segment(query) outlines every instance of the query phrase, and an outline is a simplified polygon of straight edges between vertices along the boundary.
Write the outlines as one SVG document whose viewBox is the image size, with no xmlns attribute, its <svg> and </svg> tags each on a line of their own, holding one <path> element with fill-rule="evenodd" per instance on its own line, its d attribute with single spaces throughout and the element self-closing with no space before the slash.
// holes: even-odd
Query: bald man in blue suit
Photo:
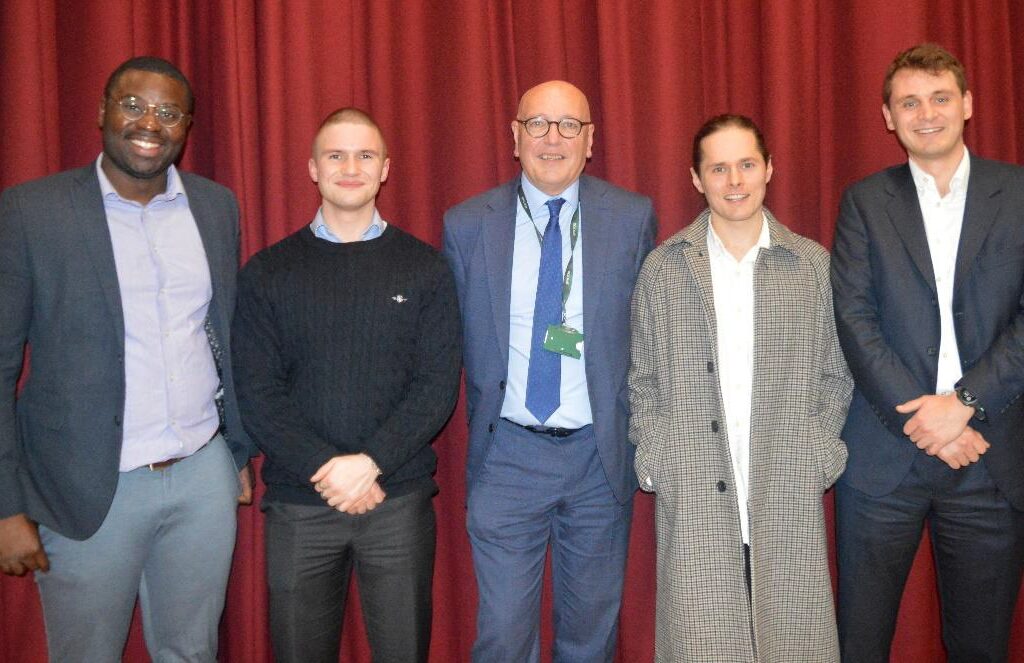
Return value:
<svg viewBox="0 0 1024 663">
<path fill-rule="evenodd" d="M 523 175 L 454 207 L 445 215 L 444 250 L 455 275 L 463 320 L 470 449 L 467 465 L 468 525 L 479 592 L 478 624 L 472 660 L 486 663 L 539 661 L 539 608 L 545 556 L 550 543 L 554 594 L 555 661 L 610 661 L 613 657 L 636 478 L 632 468 L 633 449 L 627 438 L 628 412 L 626 377 L 629 364 L 629 304 L 636 276 L 655 239 L 656 223 L 651 200 L 581 174 L 591 152 L 594 129 L 586 96 L 571 84 L 553 80 L 530 89 L 523 96 L 511 128 Z"/>
</svg>

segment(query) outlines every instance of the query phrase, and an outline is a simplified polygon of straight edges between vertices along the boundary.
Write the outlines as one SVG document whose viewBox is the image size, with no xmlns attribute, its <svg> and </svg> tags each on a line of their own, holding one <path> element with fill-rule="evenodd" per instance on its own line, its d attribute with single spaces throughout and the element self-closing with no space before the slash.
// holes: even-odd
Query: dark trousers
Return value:
<svg viewBox="0 0 1024 663">
<path fill-rule="evenodd" d="M 390 663 L 427 661 L 431 624 L 431 588 L 435 547 L 435 516 L 430 488 L 386 500 L 374 510 L 362 515 L 348 515 L 324 506 L 297 505 L 274 502 L 264 504 L 267 571 L 270 599 L 270 627 L 275 660 L 279 663 L 337 663 L 342 621 L 350 575 L 353 569 L 357 577 L 363 616 L 374 661 Z"/>
<path fill-rule="evenodd" d="M 903 589 L 919 543 L 924 522 L 929 525 L 942 610 L 943 638 L 950 663 L 978 663 L 1006 661 L 1009 634 L 1024 562 L 1024 514 L 1012 508 L 990 478 L 983 461 L 957 471 L 923 453 L 916 458 L 908 475 L 893 493 L 880 497 L 869 496 L 840 481 L 836 489 L 839 590 L 839 634 L 843 660 L 848 663 L 887 663 Z"/>
</svg>

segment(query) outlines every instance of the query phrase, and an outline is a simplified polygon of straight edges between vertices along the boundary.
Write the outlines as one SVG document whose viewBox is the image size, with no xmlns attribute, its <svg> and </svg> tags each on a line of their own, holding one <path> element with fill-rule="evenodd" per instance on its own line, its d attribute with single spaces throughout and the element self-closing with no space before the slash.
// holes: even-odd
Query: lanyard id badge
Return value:
<svg viewBox="0 0 1024 663">
<path fill-rule="evenodd" d="M 580 213 L 580 207 L 578 203 L 570 222 L 570 257 L 563 274 L 561 312 L 561 323 L 548 326 L 543 344 L 544 349 L 571 358 L 580 359 L 584 340 L 584 334 L 566 324 L 566 303 L 572 287 L 574 267 L 574 258 L 575 248 L 579 235 Z M 540 245 L 543 246 L 543 235 L 537 227 L 521 185 L 518 189 L 519 201 L 530 220 Z"/>
</svg>

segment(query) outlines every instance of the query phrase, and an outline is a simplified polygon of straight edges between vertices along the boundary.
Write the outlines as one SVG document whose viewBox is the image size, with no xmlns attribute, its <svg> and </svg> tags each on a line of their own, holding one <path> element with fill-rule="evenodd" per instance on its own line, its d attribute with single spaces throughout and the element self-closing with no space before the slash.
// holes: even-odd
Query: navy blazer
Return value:
<svg viewBox="0 0 1024 663">
<path fill-rule="evenodd" d="M 0 383 L 3 404 L 0 408 L 0 518 L 22 513 L 74 540 L 88 538 L 98 529 L 110 507 L 118 480 L 125 396 L 124 325 L 115 261 L 95 164 L 9 188 L 0 198 Z M 202 177 L 180 173 L 207 257 L 214 294 L 208 312 L 214 332 L 223 349 L 222 363 L 226 436 L 237 466 L 246 463 L 253 447 L 241 425 L 234 392 L 229 333 L 235 300 L 235 282 L 238 265 L 238 208 L 231 191 Z M 14 401 L 26 340 L 30 347 L 30 370 L 19 399 Z"/>
<path fill-rule="evenodd" d="M 909 416 L 896 413 L 895 405 L 935 391 L 940 337 L 940 322 L 934 275 L 922 215 L 909 165 L 904 164 L 878 173 L 850 186 L 844 193 L 836 231 L 831 267 L 838 335 L 857 386 L 842 437 L 848 443 L 849 459 L 842 481 L 867 494 L 881 496 L 894 490 L 909 470 L 915 454 L 922 453 L 901 431 Z M 962 383 L 978 396 L 988 415 L 988 422 L 970 422 L 992 445 L 980 460 L 1013 506 L 1024 510 L 1024 400 L 1019 399 L 1024 389 L 1024 169 L 972 156 L 963 224 L 957 256 L 953 297 L 954 325 L 963 373 Z"/>
<path fill-rule="evenodd" d="M 629 366 L 630 328 L 630 302 L 634 284 L 644 259 L 655 243 L 656 222 L 651 199 L 624 190 L 586 174 L 580 178 L 581 238 L 583 249 L 583 324 L 586 341 L 585 367 L 597 446 L 611 488 L 621 504 L 628 502 L 637 486 L 633 463 L 634 446 L 628 440 L 628 397 L 626 379 Z M 467 491 L 471 491 L 489 448 L 504 399 L 508 362 L 512 263 L 519 177 L 451 208 L 444 216 L 444 252 L 454 273 L 463 321 L 465 378 L 469 427 L 469 453 L 467 463 Z"/>
</svg>

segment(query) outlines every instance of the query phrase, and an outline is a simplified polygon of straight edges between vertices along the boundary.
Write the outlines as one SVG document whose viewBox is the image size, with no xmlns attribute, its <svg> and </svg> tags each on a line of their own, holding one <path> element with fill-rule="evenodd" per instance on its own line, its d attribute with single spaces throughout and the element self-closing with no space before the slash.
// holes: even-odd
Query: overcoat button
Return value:
<svg viewBox="0 0 1024 663">
<path fill-rule="evenodd" d="M 727 488 L 726 483 L 723 481 L 718 481 L 716 487 L 719 492 L 725 492 Z"/>
<path fill-rule="evenodd" d="M 712 421 L 711 424 L 711 429 L 713 433 L 717 433 L 719 429 L 719 426 L 718 421 Z"/>
</svg>

